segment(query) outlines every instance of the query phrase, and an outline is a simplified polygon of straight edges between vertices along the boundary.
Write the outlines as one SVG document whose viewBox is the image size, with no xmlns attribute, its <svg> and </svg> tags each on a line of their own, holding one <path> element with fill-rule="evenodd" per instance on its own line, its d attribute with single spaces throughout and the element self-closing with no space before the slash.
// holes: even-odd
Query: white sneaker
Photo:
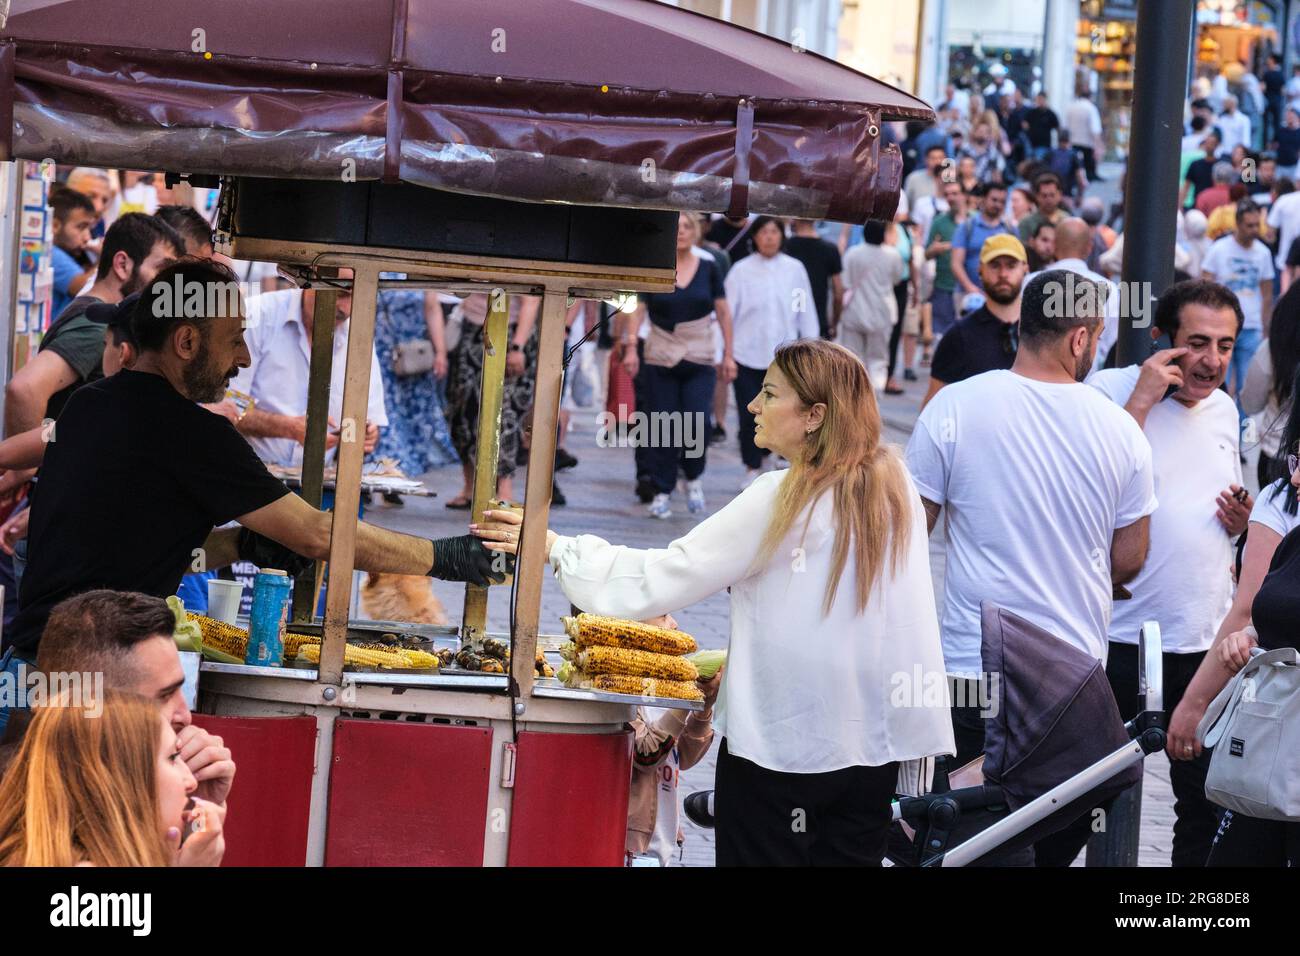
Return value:
<svg viewBox="0 0 1300 956">
<path fill-rule="evenodd" d="M 655 495 L 654 499 L 648 507 L 648 514 L 652 517 L 660 519 L 666 519 L 672 516 L 673 513 L 669 505 L 670 496 L 665 493 L 660 493 Z"/>
<path fill-rule="evenodd" d="M 687 499 L 688 509 L 691 514 L 699 514 L 705 511 L 706 504 L 701 482 L 697 479 L 692 481 L 687 482 Z"/>
</svg>

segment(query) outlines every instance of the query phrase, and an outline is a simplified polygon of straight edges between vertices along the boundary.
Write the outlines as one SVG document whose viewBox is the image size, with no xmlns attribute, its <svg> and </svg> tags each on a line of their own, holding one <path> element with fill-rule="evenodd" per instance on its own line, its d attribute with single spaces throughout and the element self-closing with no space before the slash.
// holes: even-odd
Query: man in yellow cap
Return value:
<svg viewBox="0 0 1300 956">
<path fill-rule="evenodd" d="M 941 340 L 932 359 L 929 390 L 922 404 L 922 409 L 943 386 L 995 369 L 1010 369 L 1017 350 L 1021 287 L 1028 270 L 1026 250 L 1020 240 L 1009 233 L 992 235 L 984 241 L 979 254 L 979 272 L 985 303 L 960 320 Z"/>
</svg>

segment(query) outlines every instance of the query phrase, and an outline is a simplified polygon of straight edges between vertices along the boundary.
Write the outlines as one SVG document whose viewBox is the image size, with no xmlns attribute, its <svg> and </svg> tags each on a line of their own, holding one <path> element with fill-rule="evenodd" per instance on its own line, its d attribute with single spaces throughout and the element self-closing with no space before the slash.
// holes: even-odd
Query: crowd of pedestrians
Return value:
<svg viewBox="0 0 1300 956">
<path fill-rule="evenodd" d="M 983 751 L 986 716 L 970 704 L 990 693 L 981 658 L 981 601 L 993 601 L 1104 664 L 1122 718 L 1137 713 L 1137 632 L 1147 619 L 1162 624 L 1176 866 L 1299 861 L 1298 826 L 1223 812 L 1204 796 L 1209 759 L 1195 726 L 1252 649 L 1294 645 L 1288 589 L 1300 567 L 1296 504 L 1300 478 L 1300 302 L 1292 280 L 1300 269 L 1299 104 L 1290 106 L 1275 62 L 1254 111 L 1231 92 L 1189 97 L 1175 253 L 1179 281 L 1158 297 L 1150 358 L 1119 368 L 1121 221 L 1090 193 L 1103 157 L 1102 117 L 1084 89 L 1058 117 L 1043 93 L 947 91 L 934 124 L 898 128 L 906 173 L 895 219 L 861 226 L 679 214 L 673 291 L 642 295 L 629 310 L 570 308 L 569 327 L 611 350 L 603 392 L 634 395 L 635 410 L 675 422 L 675 442 L 640 441 L 629 485 L 653 519 L 671 518 L 678 493 L 697 526 L 662 552 L 614 547 L 594 536 L 548 538 L 548 554 L 565 593 L 582 608 L 641 620 L 664 616 L 724 588 L 732 592 L 732 639 L 720 721 L 717 807 L 720 863 L 879 863 L 900 764 L 946 754 L 959 766 Z M 12 722 L 0 751 L 9 768 L 0 782 L 0 863 L 34 865 L 215 865 L 235 756 L 193 724 L 182 700 L 169 609 L 155 596 L 94 589 L 43 608 L 49 619 L 26 644 L 41 670 L 104 671 L 103 720 L 89 728 L 64 701 Z M 158 344 L 135 341 L 120 317 L 170 259 L 213 256 L 205 197 L 166 191 L 143 175 L 76 169 L 53 192 L 56 313 L 37 353 L 6 386 L 6 437 L 16 441 L 57 417 L 78 389 L 116 375 Z M 463 486 L 445 507 L 468 511 L 473 497 L 489 297 L 386 290 L 379 297 L 365 452 L 416 474 L 459 465 Z M 302 464 L 307 364 L 318 292 L 280 287 L 276 276 L 235 263 L 234 275 L 256 280 L 234 395 L 195 388 L 207 410 L 231 421 L 264 463 Z M 511 500 L 527 448 L 537 364 L 539 299 L 509 296 L 496 497 Z M 919 662 L 947 676 L 951 709 L 899 714 L 882 705 L 891 675 Z M 929 386 L 904 455 L 883 445 L 877 395 L 900 394 L 929 367 Z M 24 574 L 25 493 L 40 456 L 0 476 L 10 511 L 0 531 L 11 582 Z M 734 440 L 746 471 L 742 494 L 711 513 L 707 502 L 737 489 L 708 486 L 708 444 Z M 1090 833 L 1084 818 L 1035 844 L 1029 862 L 1068 866 Z M 942 525 L 948 553 L 944 592 L 935 600 L 925 538 Z M 790 838 L 789 809 L 819 807 L 821 823 L 813 841 Z M 348 337 L 349 296 L 337 296 L 334 377 Z M 790 601 L 792 546 L 815 572 Z M 810 636 L 860 635 L 813 657 L 803 649 Z M 1249 494 L 1241 465 L 1257 443 L 1259 497 Z M 637 812 L 640 849 L 653 840 L 655 813 Z M 428 363 L 407 363 L 409 342 L 428 341 Z M 113 805 L 121 812 L 87 822 L 90 805 Z M 572 467 L 561 424 L 557 468 Z M 206 837 L 180 839 L 199 820 Z"/>
</svg>

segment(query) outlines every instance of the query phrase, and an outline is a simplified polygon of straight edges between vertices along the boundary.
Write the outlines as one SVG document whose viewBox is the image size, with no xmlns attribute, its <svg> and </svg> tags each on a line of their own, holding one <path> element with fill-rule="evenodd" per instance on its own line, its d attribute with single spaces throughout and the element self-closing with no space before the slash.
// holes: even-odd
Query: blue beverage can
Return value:
<svg viewBox="0 0 1300 956">
<path fill-rule="evenodd" d="M 285 635 L 293 582 L 284 570 L 261 569 L 255 577 L 249 627 L 249 639 L 245 662 L 249 665 L 278 667 L 282 665 Z"/>
</svg>

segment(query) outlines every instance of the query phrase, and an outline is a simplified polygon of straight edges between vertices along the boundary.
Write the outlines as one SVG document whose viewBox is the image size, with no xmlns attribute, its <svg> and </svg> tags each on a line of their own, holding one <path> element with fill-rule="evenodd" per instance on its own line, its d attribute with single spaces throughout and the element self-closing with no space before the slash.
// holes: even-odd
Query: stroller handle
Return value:
<svg viewBox="0 0 1300 956">
<path fill-rule="evenodd" d="M 1162 642 L 1159 623 L 1155 621 L 1145 621 L 1142 626 L 1138 643 L 1138 662 L 1139 698 L 1141 702 L 1141 711 L 1149 713 L 1164 713 L 1163 692 Z"/>
</svg>

